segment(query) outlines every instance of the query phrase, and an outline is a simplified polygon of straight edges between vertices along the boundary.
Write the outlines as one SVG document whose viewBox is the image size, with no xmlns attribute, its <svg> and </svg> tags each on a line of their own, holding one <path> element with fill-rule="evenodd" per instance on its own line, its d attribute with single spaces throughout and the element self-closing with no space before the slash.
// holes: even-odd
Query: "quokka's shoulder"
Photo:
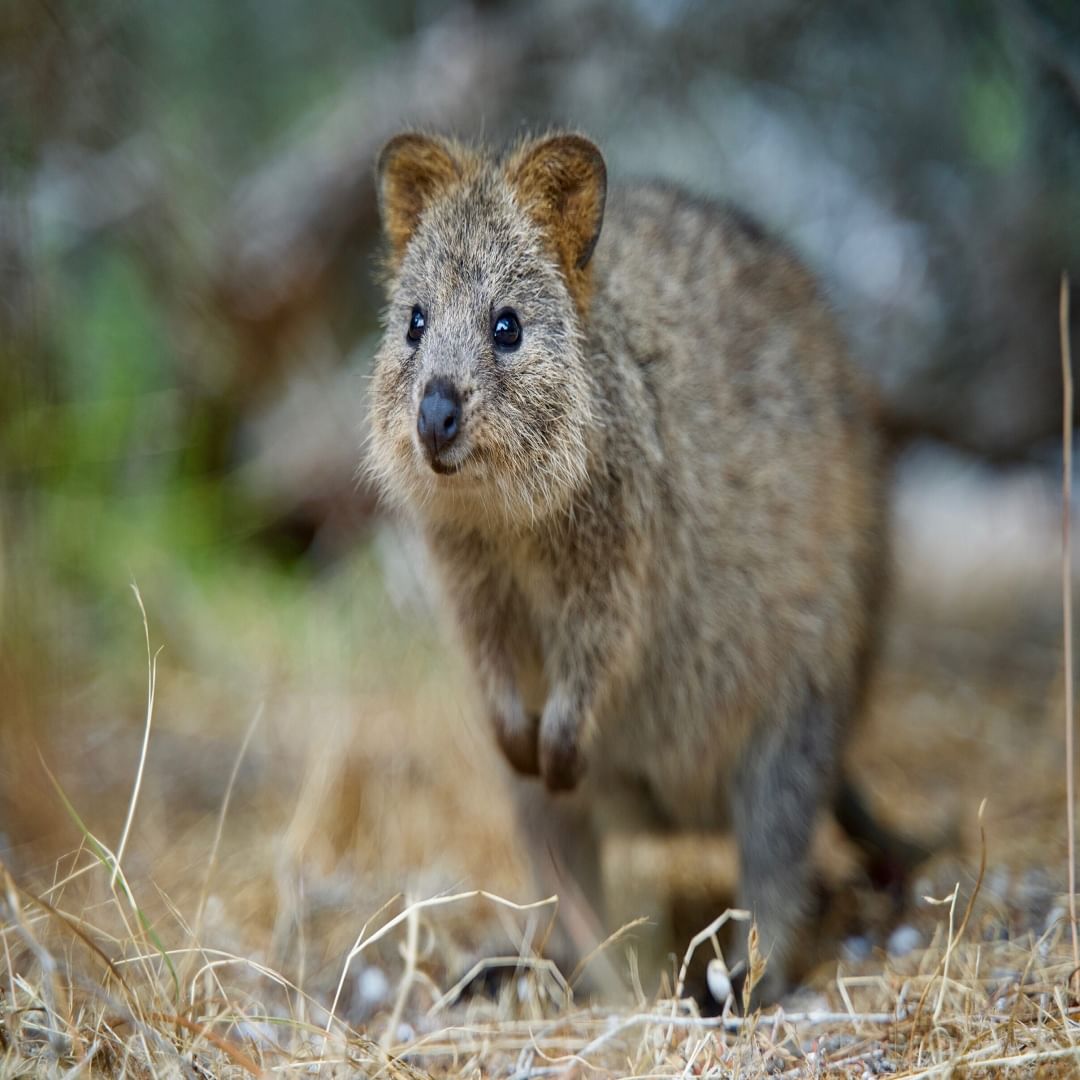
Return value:
<svg viewBox="0 0 1080 1080">
<path fill-rule="evenodd" d="M 605 226 L 609 232 L 647 239 L 663 238 L 670 245 L 691 246 L 703 236 L 722 240 L 745 252 L 794 258 L 793 252 L 761 222 L 732 202 L 707 196 L 667 180 L 645 180 L 615 185 L 609 188 Z"/>
<path fill-rule="evenodd" d="M 783 307 L 821 307 L 825 302 L 816 280 L 791 246 L 754 217 L 733 203 L 699 194 L 669 181 L 649 181 L 613 186 L 609 191 L 604 229 L 597 253 L 601 273 L 644 281 L 661 278 L 685 282 L 691 294 L 729 287 L 762 293 L 781 293 Z"/>
</svg>

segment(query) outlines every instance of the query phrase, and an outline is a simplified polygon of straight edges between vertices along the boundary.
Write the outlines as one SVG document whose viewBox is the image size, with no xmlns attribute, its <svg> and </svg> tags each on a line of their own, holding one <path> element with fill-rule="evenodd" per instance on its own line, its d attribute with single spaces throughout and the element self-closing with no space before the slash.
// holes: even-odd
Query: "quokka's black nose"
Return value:
<svg viewBox="0 0 1080 1080">
<path fill-rule="evenodd" d="M 426 385 L 418 413 L 417 430 L 421 440 L 429 454 L 433 459 L 450 446 L 458 435 L 461 425 L 461 402 L 459 394 L 453 384 L 445 378 L 434 378 Z"/>
</svg>

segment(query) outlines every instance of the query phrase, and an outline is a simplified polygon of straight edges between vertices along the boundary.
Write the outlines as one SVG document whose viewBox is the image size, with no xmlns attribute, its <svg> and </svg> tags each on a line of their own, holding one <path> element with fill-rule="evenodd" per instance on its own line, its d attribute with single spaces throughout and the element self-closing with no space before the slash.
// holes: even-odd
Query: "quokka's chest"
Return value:
<svg viewBox="0 0 1080 1080">
<path fill-rule="evenodd" d="M 541 642 L 558 632 L 567 597 L 567 586 L 565 577 L 553 563 L 551 553 L 538 551 L 531 545 L 519 544 L 507 553 L 509 557 L 502 568 L 508 587 L 523 621 L 527 622 L 534 636 Z"/>
</svg>

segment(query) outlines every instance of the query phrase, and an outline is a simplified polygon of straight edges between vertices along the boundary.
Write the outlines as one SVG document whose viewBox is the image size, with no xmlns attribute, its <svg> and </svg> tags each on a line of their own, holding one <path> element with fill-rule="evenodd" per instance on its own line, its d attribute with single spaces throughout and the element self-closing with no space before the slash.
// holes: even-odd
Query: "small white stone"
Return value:
<svg viewBox="0 0 1080 1080">
<path fill-rule="evenodd" d="M 912 926 L 904 924 L 897 927 L 890 936 L 887 943 L 887 950 L 890 955 L 896 957 L 905 956 L 922 946 L 922 934 Z"/>
<path fill-rule="evenodd" d="M 1044 932 L 1048 932 L 1056 927 L 1058 923 L 1062 923 L 1066 920 L 1068 913 L 1066 908 L 1061 905 L 1056 905 L 1052 907 L 1047 916 L 1044 927 Z"/>
<path fill-rule="evenodd" d="M 367 966 L 359 974 L 357 980 L 358 993 L 361 1001 L 368 1007 L 379 1005 L 386 1000 L 389 990 L 389 980 L 381 968 L 374 966 Z"/>
<path fill-rule="evenodd" d="M 224 921 L 225 913 L 225 906 L 220 896 L 212 893 L 207 898 L 204 910 L 204 923 L 207 925 L 219 925 Z"/>
<path fill-rule="evenodd" d="M 933 893 L 934 889 L 933 883 L 929 877 L 921 876 L 913 882 L 910 890 L 912 903 L 917 906 L 921 906 L 924 902 L 924 897 Z"/>
<path fill-rule="evenodd" d="M 732 996 L 732 985 L 727 967 L 720 958 L 716 957 L 709 961 L 707 972 L 707 985 L 714 1000 L 722 1005 Z"/>
<path fill-rule="evenodd" d="M 237 1023 L 235 1030 L 243 1040 L 250 1041 L 264 1048 L 275 1047 L 275 1032 L 269 1023 L 248 1020 Z"/>
<path fill-rule="evenodd" d="M 849 962 L 856 963 L 868 960 L 872 953 L 872 943 L 866 935 L 857 935 L 846 938 L 842 944 L 842 949 L 844 956 Z"/>
<path fill-rule="evenodd" d="M 988 896 L 1001 900 L 1006 898 L 1010 882 L 1010 875 L 1004 867 L 996 867 L 988 872 L 984 881 L 983 890 Z"/>
</svg>

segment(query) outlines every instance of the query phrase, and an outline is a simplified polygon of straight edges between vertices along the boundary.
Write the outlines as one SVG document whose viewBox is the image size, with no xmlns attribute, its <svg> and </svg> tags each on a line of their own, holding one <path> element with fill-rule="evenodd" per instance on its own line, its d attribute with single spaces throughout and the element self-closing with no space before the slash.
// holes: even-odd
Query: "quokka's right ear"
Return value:
<svg viewBox="0 0 1080 1080">
<path fill-rule="evenodd" d="M 378 157 L 376 169 L 376 182 L 379 210 L 394 262 L 399 262 L 425 208 L 438 193 L 461 178 L 464 164 L 459 149 L 438 138 L 414 132 L 405 132 L 394 137 L 384 146 Z"/>
</svg>

